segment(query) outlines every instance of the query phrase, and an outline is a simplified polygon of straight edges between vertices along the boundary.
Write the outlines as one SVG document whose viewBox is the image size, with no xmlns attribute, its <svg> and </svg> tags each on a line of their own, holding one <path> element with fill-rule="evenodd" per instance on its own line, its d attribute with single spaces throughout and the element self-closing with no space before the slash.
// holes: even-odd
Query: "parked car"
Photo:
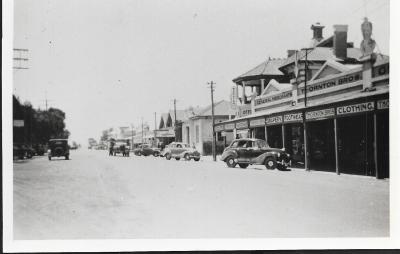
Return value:
<svg viewBox="0 0 400 254">
<path fill-rule="evenodd" d="M 143 155 L 146 156 L 153 155 L 154 157 L 158 157 L 160 154 L 160 149 L 155 147 L 152 147 L 148 144 L 144 144 L 140 145 L 135 149 L 133 151 L 135 155 L 139 156 Z"/>
<path fill-rule="evenodd" d="M 35 152 L 32 147 L 29 146 L 23 143 L 14 143 L 13 146 L 13 156 L 19 158 L 17 159 L 32 158 Z"/>
<path fill-rule="evenodd" d="M 51 139 L 50 138 L 48 148 L 49 146 L 48 155 L 48 159 L 51 160 L 53 156 L 54 157 L 65 157 L 66 160 L 69 160 L 70 151 L 69 149 L 68 140 L 66 139 Z"/>
<path fill-rule="evenodd" d="M 129 157 L 130 153 L 130 149 L 129 145 L 125 142 L 118 141 L 116 142 L 111 144 L 110 150 L 110 154 L 108 155 L 115 156 L 118 154 L 122 154 L 124 156 Z"/>
<path fill-rule="evenodd" d="M 180 142 L 173 142 L 164 148 L 162 155 L 168 160 L 172 159 L 170 158 L 176 158 L 174 159 L 179 160 L 182 158 L 189 161 L 189 160 L 194 159 L 195 161 L 199 161 L 200 159 L 200 154 L 196 149 L 191 147 L 187 144 Z"/>
<path fill-rule="evenodd" d="M 44 155 L 46 150 L 44 145 L 40 144 L 35 144 L 33 147 L 34 151 L 34 155 L 42 156 Z"/>
<path fill-rule="evenodd" d="M 238 164 L 242 168 L 246 168 L 250 165 L 254 164 L 259 165 L 265 165 L 267 169 L 274 169 L 276 168 L 284 170 L 291 164 L 291 160 L 290 156 L 284 149 L 274 148 L 270 148 L 268 144 L 265 140 L 255 139 L 251 139 L 248 138 L 244 139 L 237 139 L 232 142 L 224 151 L 220 159 L 225 162 L 228 167 L 234 167 Z"/>
</svg>

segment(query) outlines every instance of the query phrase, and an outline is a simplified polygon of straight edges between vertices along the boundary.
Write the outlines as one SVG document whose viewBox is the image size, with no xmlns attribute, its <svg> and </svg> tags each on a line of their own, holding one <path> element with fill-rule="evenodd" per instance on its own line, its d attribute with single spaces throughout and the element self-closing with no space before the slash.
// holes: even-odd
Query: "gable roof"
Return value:
<svg viewBox="0 0 400 254">
<path fill-rule="evenodd" d="M 264 91 L 262 91 L 261 95 L 263 95 L 267 94 L 267 91 L 274 92 L 279 92 L 284 90 L 288 90 L 292 88 L 292 85 L 287 83 L 280 83 L 273 79 L 272 79 L 265 88 Z"/>
<path fill-rule="evenodd" d="M 311 79 L 310 81 L 312 81 L 318 79 L 324 72 L 330 68 L 334 70 L 336 72 L 331 74 L 336 74 L 348 71 L 352 69 L 352 67 L 348 66 L 345 65 L 331 60 L 327 60 L 315 74 Z"/>
<path fill-rule="evenodd" d="M 311 50 L 308 50 L 307 56 L 307 60 L 310 61 L 316 61 L 324 62 L 328 60 L 336 61 L 338 62 L 342 62 L 343 60 L 335 56 L 333 48 L 323 47 L 316 47 Z M 347 48 L 347 56 L 348 58 L 359 59 L 362 55 L 361 50 L 357 48 Z M 294 64 L 296 56 L 295 55 L 297 54 L 293 54 L 287 59 L 283 63 L 279 68 L 279 70 L 281 70 L 285 67 L 289 65 Z M 305 59 L 306 54 L 306 50 L 304 49 L 299 51 L 298 56 L 298 61 L 304 61 Z"/>
<path fill-rule="evenodd" d="M 279 67 L 287 60 L 285 59 L 273 59 L 269 58 L 269 59 L 263 62 L 252 69 L 234 79 L 233 78 L 233 82 L 239 82 L 245 79 L 250 77 L 263 76 L 281 76 L 285 75 L 279 70 Z"/>
<path fill-rule="evenodd" d="M 222 100 L 221 101 L 214 103 L 214 115 L 223 116 L 235 115 L 237 106 L 228 101 Z M 192 117 L 201 116 L 211 116 L 212 114 L 212 105 L 208 105 L 208 106 L 204 108 L 197 114 Z"/>
</svg>

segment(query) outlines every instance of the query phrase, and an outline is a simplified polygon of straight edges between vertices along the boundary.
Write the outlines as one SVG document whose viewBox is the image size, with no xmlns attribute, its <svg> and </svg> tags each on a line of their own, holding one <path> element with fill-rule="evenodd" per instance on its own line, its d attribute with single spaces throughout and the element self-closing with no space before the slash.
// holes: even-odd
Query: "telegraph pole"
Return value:
<svg viewBox="0 0 400 254">
<path fill-rule="evenodd" d="M 304 79 L 304 101 L 303 120 L 304 141 L 305 165 L 305 170 L 309 171 L 308 158 L 307 129 L 306 119 L 307 101 L 307 89 L 308 69 L 308 50 L 313 50 L 313 48 L 306 48 L 302 50 L 305 50 L 305 65 L 304 70 L 305 68 Z"/>
<path fill-rule="evenodd" d="M 144 142 L 144 134 L 143 121 L 143 117 L 141 117 L 141 133 L 142 145 Z"/>
<path fill-rule="evenodd" d="M 212 151 L 213 161 L 216 161 L 216 139 L 215 126 L 214 107 L 214 101 L 213 97 L 214 93 L 214 87 L 215 83 L 213 81 L 209 81 L 211 82 L 208 82 L 211 93 L 211 100 L 212 118 Z"/>
</svg>

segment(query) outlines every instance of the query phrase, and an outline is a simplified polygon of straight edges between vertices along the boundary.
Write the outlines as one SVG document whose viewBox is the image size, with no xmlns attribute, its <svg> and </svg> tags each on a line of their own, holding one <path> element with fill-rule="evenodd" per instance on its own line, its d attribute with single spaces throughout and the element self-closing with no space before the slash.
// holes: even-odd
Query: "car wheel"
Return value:
<svg viewBox="0 0 400 254">
<path fill-rule="evenodd" d="M 194 158 L 194 161 L 199 161 L 201 159 L 199 158 Z"/>
<path fill-rule="evenodd" d="M 191 159 L 189 154 L 185 154 L 184 158 L 186 161 L 190 161 L 190 159 Z"/>
<path fill-rule="evenodd" d="M 173 157 L 170 156 L 172 155 L 168 153 L 168 154 L 165 155 L 165 157 L 168 161 L 169 160 Z"/>
<path fill-rule="evenodd" d="M 272 157 L 268 158 L 265 160 L 265 164 L 266 168 L 272 170 L 276 168 L 277 167 L 277 163 L 275 158 L 270 158 Z"/>
<path fill-rule="evenodd" d="M 154 152 L 153 155 L 154 157 L 158 157 L 159 155 L 159 153 L 158 152 Z"/>
<path fill-rule="evenodd" d="M 245 169 L 249 166 L 249 164 L 243 163 L 239 163 L 239 167 Z"/>
<path fill-rule="evenodd" d="M 177 161 L 180 160 L 180 157 L 175 157 L 175 158 Z"/>
<path fill-rule="evenodd" d="M 235 167 L 237 163 L 235 162 L 235 158 L 232 156 L 228 156 L 230 157 L 226 158 L 226 163 L 228 167 L 233 168 Z"/>
<path fill-rule="evenodd" d="M 51 160 L 51 156 L 49 156 L 48 159 Z"/>
<path fill-rule="evenodd" d="M 68 155 L 64 157 L 66 158 L 64 159 L 69 160 L 69 156 Z"/>
<path fill-rule="evenodd" d="M 143 155 L 142 154 L 140 151 L 136 154 L 139 156 Z"/>
</svg>

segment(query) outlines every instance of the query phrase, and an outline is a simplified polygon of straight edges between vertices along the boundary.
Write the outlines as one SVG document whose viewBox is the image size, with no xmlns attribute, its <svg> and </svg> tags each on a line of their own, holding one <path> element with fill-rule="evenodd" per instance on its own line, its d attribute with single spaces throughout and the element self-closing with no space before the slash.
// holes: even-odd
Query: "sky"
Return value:
<svg viewBox="0 0 400 254">
<path fill-rule="evenodd" d="M 357 48 L 362 39 L 360 27 L 365 15 L 373 24 L 373 36 L 381 53 L 389 55 L 389 0 L 383 0 L 163 0 L 14 0 L 14 48 L 25 48 L 30 50 L 25 56 L 30 60 L 22 65 L 30 69 L 14 70 L 13 83 L 13 93 L 23 101 L 30 101 L 34 107 L 44 109 L 46 97 L 49 107 L 57 107 L 65 112 L 67 129 L 72 133 L 70 139 L 85 145 L 90 137 L 98 139 L 104 129 L 119 126 L 140 125 L 142 117 L 153 128 L 155 111 L 158 125 L 161 114 L 173 108 L 173 98 L 177 99 L 177 110 L 193 106 L 205 107 L 211 103 L 210 92 L 207 82 L 216 81 L 214 101 L 229 100 L 230 89 L 233 84 L 232 80 L 269 58 L 285 58 L 289 49 L 299 49 L 309 44 L 312 37 L 311 24 L 319 22 L 326 26 L 323 32 L 324 38 L 332 36 L 334 24 L 345 24 L 349 25 L 348 38 Z"/>
</svg>

